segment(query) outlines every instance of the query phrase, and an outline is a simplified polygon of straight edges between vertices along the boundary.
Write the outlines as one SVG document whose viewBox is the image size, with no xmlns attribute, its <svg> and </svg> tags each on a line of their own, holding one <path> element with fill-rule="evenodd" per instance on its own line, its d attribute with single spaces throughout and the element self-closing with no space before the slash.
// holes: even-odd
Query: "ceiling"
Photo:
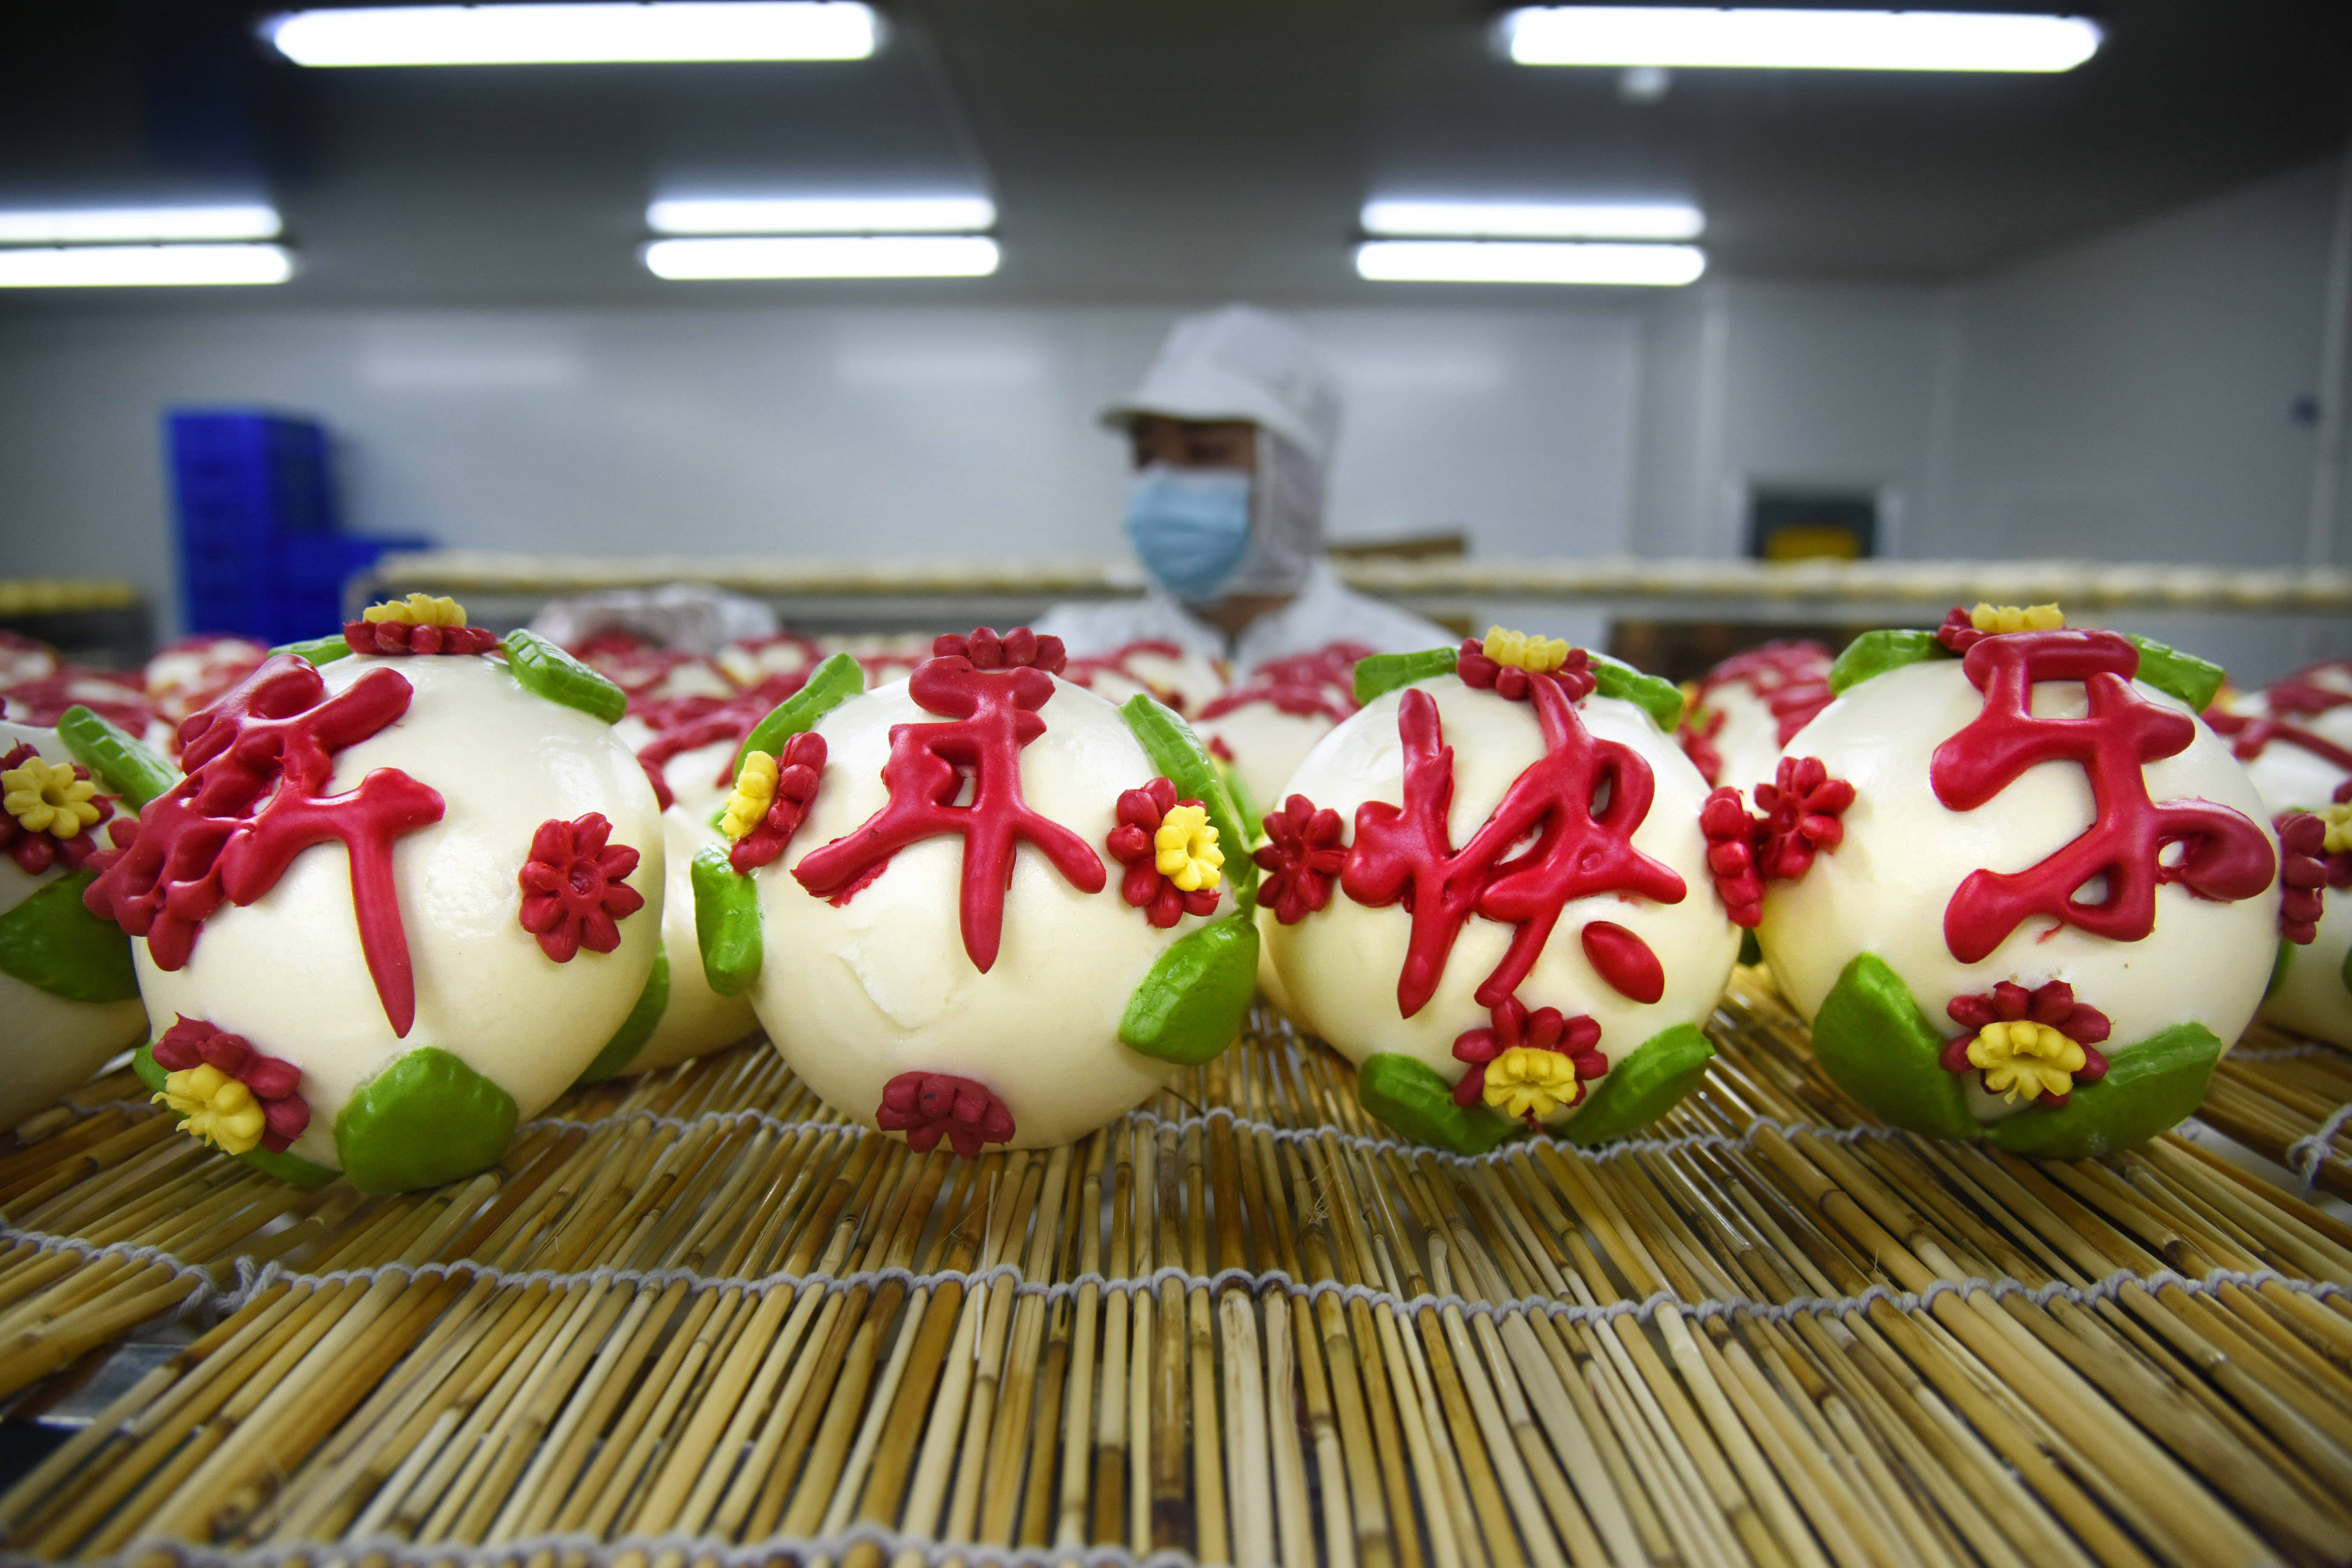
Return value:
<svg viewBox="0 0 2352 1568">
<path fill-rule="evenodd" d="M 842 293 L 965 300 L 1259 299 L 1293 303 L 1463 296 L 1465 290 L 1360 283 L 1348 258 L 1366 195 L 1664 196 L 1695 198 L 1708 215 L 1711 265 L 1730 276 L 1942 280 L 1975 275 L 2331 151 L 2352 130 L 2352 5 L 2271 0 L 2117 0 L 2100 14 L 2110 41 L 2084 68 L 2054 78 L 1817 72 L 1682 72 L 1654 103 L 1623 98 L 1616 72 L 1513 68 L 1493 47 L 1493 8 L 1462 0 L 880 0 L 892 33 L 874 59 L 837 64 L 304 71 L 268 55 L 250 30 L 268 7 L 212 0 L 16 0 L 0 54 L 0 200 L 16 203 L 212 192 L 268 194 L 285 215 L 304 269 L 274 302 L 572 302 Z M 661 284 L 635 263 L 651 195 L 772 189 L 971 189 L 995 196 L 1005 264 L 992 279 L 860 285 Z M 16 312 L 54 303 L 19 296 L 0 307 Z"/>
</svg>

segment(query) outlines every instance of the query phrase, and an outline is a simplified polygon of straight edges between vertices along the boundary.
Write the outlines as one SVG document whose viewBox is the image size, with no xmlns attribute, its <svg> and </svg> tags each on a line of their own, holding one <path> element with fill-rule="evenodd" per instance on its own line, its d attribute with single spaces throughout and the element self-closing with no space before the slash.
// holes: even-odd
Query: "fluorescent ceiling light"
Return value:
<svg viewBox="0 0 2352 1568">
<path fill-rule="evenodd" d="M 996 218 L 992 202 L 983 196 L 877 197 L 685 198 L 656 200 L 647 207 L 647 224 L 656 234 L 841 234 L 976 232 L 989 228 Z"/>
<path fill-rule="evenodd" d="M 696 238 L 656 240 L 644 247 L 645 265 L 657 276 L 668 279 L 908 278 L 988 276 L 997 269 L 1000 251 L 994 240 L 982 237 L 912 236 Z"/>
<path fill-rule="evenodd" d="M 856 0 L 656 0 L 653 3 L 522 4 L 394 6 L 294 12 L 264 23 L 263 35 L 281 54 L 305 67 L 336 67 L 856 59 L 869 57 L 877 46 L 879 26 L 873 9 Z"/>
<path fill-rule="evenodd" d="M 58 248 L 0 248 L 0 288 L 234 285 L 274 284 L 285 281 L 293 271 L 290 253 L 274 245 L 193 244 L 161 246 L 89 246 Z"/>
<path fill-rule="evenodd" d="M 271 238 L 280 231 L 280 218 L 273 207 L 261 204 L 26 210 L 0 210 L 0 244 L 64 244 L 184 240 L 241 240 Z"/>
<path fill-rule="evenodd" d="M 1523 65 L 1696 68 L 1755 68 L 1963 71 L 2053 72 L 2070 70 L 2093 56 L 2103 39 L 2097 25 L 2078 16 L 1990 13 L 1561 5 L 1521 8 L 1509 14 L 1504 26 L 1512 59 Z"/>
<path fill-rule="evenodd" d="M 1379 199 L 1365 203 L 1360 218 L 1366 232 L 1381 236 L 1518 238 L 1601 238 L 1684 240 L 1699 237 L 1705 223 L 1699 209 L 1685 204 L 1614 204 L 1397 200 Z"/>
<path fill-rule="evenodd" d="M 1375 240 L 1360 245 L 1355 255 L 1359 274 L 1367 279 L 1402 281 L 1675 286 L 1692 282 L 1705 271 L 1705 256 L 1699 248 L 1684 245 L 1433 240 Z"/>
</svg>

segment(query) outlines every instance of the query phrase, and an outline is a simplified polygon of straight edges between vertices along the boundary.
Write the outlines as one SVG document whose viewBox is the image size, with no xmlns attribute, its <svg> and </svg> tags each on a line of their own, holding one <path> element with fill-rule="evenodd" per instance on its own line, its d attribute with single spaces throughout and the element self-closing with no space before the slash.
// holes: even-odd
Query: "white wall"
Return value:
<svg viewBox="0 0 2352 1568">
<path fill-rule="evenodd" d="M 258 405 L 318 415 L 336 432 L 350 526 L 490 549 L 888 556 L 904 553 L 1121 558 L 1117 523 L 1125 456 L 1094 416 L 1138 376 L 1176 312 L 1127 308 L 929 308 L 525 311 L 246 310 L 63 318 L 0 327 L 0 525 L 11 539 L 39 539 L 43 572 L 131 576 L 167 605 L 173 596 L 157 419 L 177 404 Z M 1332 531 L 1355 536 L 1464 525 L 1488 554 L 1619 552 L 1629 529 L 1638 319 L 1628 304 L 1549 308 L 1311 311 L 1300 321 L 1340 362 L 1351 406 L 1331 491 Z"/>
</svg>

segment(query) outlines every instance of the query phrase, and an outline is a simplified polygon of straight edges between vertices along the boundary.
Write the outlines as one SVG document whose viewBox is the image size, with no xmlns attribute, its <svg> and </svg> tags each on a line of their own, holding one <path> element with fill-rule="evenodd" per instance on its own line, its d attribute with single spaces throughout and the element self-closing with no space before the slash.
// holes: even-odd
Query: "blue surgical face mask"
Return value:
<svg viewBox="0 0 2352 1568">
<path fill-rule="evenodd" d="M 1124 523 L 1129 541 L 1152 580 L 1179 599 L 1199 602 L 1211 600 L 1244 561 L 1251 542 L 1251 475 L 1235 469 L 1178 468 L 1153 463 L 1136 473 L 1130 484 Z"/>
</svg>

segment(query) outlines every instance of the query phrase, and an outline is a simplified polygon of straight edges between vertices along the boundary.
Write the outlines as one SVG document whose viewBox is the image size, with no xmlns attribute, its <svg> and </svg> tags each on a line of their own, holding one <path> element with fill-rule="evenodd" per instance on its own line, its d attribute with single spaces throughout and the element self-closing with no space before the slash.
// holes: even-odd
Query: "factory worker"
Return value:
<svg viewBox="0 0 2352 1568">
<path fill-rule="evenodd" d="M 1152 584 L 1141 600 L 1059 605 L 1035 623 L 1036 631 L 1059 636 L 1075 657 L 1099 657 L 1138 641 L 1164 639 L 1202 658 L 1229 659 L 1235 672 L 1339 642 L 1363 643 L 1379 651 L 1413 651 L 1458 640 L 1432 622 L 1349 589 L 1338 579 L 1322 550 L 1325 481 L 1339 429 L 1341 407 L 1336 375 L 1321 353 L 1285 320 L 1238 304 L 1179 321 L 1138 389 L 1101 416 L 1130 439 L 1134 470 L 1126 498 L 1125 531 Z"/>
</svg>

